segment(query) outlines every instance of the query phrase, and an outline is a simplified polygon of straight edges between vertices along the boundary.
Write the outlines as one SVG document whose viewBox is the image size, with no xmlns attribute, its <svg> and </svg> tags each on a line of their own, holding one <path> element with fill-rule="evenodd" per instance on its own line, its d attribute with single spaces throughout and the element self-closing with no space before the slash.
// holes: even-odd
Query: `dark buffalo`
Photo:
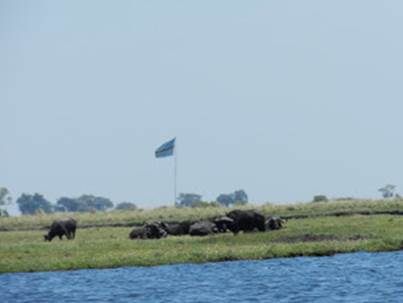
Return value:
<svg viewBox="0 0 403 303">
<path fill-rule="evenodd" d="M 61 241 L 64 235 L 69 239 L 74 239 L 77 226 L 77 221 L 72 218 L 71 218 L 64 220 L 60 220 L 54 221 L 50 227 L 49 231 L 47 235 L 44 235 L 44 240 L 51 242 L 54 237 L 58 236 Z"/>
<path fill-rule="evenodd" d="M 275 216 L 268 218 L 265 224 L 266 226 L 266 230 L 277 230 L 282 228 L 284 223 L 285 223 L 285 220 L 279 217 Z"/>
<path fill-rule="evenodd" d="M 230 218 L 235 221 L 231 226 L 227 227 L 236 235 L 239 231 L 249 232 L 247 231 L 254 231 L 256 228 L 260 231 L 265 231 L 265 217 L 261 214 L 256 211 L 252 210 L 237 210 L 230 211 L 226 216 Z"/>
<path fill-rule="evenodd" d="M 218 232 L 225 232 L 229 229 L 230 231 L 233 225 L 234 225 L 234 221 L 233 219 L 226 216 L 222 216 L 214 219 L 212 221 L 216 226 L 218 230 Z"/>
<path fill-rule="evenodd" d="M 201 221 L 195 223 L 190 226 L 189 233 L 192 236 L 204 236 L 212 234 L 218 232 L 218 230 L 216 226 L 213 222 L 207 221 Z"/>
<path fill-rule="evenodd" d="M 168 234 L 177 236 L 178 235 L 184 235 L 189 234 L 189 230 L 191 225 L 195 223 L 194 222 L 188 221 L 182 221 L 184 222 L 176 223 L 163 223 L 163 227 Z"/>
<path fill-rule="evenodd" d="M 167 233 L 164 228 L 166 224 L 159 222 L 150 222 L 152 223 L 147 223 L 142 227 L 133 229 L 129 236 L 130 239 L 159 239 L 167 236 Z"/>
<path fill-rule="evenodd" d="M 146 239 L 147 237 L 146 228 L 145 230 L 144 226 L 142 227 L 136 228 L 131 231 L 129 235 L 129 238 L 132 239 Z"/>
</svg>

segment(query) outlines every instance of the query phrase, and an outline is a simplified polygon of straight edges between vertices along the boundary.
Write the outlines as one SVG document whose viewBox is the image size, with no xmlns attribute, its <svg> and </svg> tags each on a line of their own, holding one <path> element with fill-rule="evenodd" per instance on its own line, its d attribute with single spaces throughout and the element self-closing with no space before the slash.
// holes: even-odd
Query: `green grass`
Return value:
<svg viewBox="0 0 403 303">
<path fill-rule="evenodd" d="M 355 215 L 338 217 L 315 217 L 288 221 L 286 228 L 278 231 L 233 235 L 229 233 L 200 238 L 187 236 L 173 237 L 157 240 L 128 240 L 130 227 L 106 227 L 78 229 L 76 239 L 72 241 L 54 239 L 51 243 L 43 241 L 43 230 L 0 232 L 0 272 L 18 272 L 64 270 L 87 268 L 107 268 L 125 266 L 147 266 L 180 263 L 199 263 L 213 261 L 253 259 L 263 259 L 279 257 L 332 255 L 336 253 L 360 251 L 385 251 L 403 249 L 403 216 L 380 215 L 374 216 Z"/>
<path fill-rule="evenodd" d="M 169 222 L 176 222 L 186 220 L 198 220 L 224 214 L 230 210 L 227 208 L 219 207 L 197 208 L 179 208 L 167 207 L 148 210 L 124 211 L 101 212 L 95 213 L 60 213 L 48 215 L 42 215 L 11 217 L 0 217 L 0 230 L 23 230 L 44 228 L 50 225 L 53 220 L 71 216 L 78 220 L 79 225 L 84 226 L 88 225 L 105 226 L 117 224 L 125 224 L 129 226 L 142 224 L 147 221 L 158 220 L 163 220 Z M 327 215 L 354 214 L 366 213 L 371 214 L 379 214 L 398 211 L 403 212 L 403 200 L 397 199 L 395 200 L 360 200 L 336 201 L 317 203 L 300 203 L 281 205 L 275 205 L 267 204 L 260 206 L 249 205 L 242 208 L 254 208 L 262 212 L 266 215 L 278 215 L 286 217 L 302 217 L 306 216 L 310 217 Z"/>
</svg>

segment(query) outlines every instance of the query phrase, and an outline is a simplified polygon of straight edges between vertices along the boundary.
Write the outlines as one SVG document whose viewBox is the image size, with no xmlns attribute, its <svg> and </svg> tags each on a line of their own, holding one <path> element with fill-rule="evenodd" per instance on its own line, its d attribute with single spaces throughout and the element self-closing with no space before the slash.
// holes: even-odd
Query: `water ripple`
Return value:
<svg viewBox="0 0 403 303">
<path fill-rule="evenodd" d="M 2 302 L 14 302 L 18 303 L 33 302 L 37 303 L 58 302 L 155 302 L 198 302 L 202 303 L 207 302 L 327 302 L 401 302 L 403 295 L 403 274 L 400 270 L 403 264 L 403 252 L 393 252 L 391 253 L 366 253 L 344 254 L 328 257 L 297 258 L 291 259 L 276 259 L 261 261 L 248 261 L 213 263 L 198 265 L 191 264 L 153 267 L 141 267 L 95 270 L 83 270 L 64 272 L 22 273 L 0 275 L 0 291 Z"/>
</svg>

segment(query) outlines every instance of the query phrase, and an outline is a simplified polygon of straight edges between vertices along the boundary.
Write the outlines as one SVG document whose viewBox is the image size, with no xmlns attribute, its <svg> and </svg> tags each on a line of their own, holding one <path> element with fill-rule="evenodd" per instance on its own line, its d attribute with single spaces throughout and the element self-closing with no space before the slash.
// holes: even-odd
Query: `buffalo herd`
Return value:
<svg viewBox="0 0 403 303">
<path fill-rule="evenodd" d="M 166 237 L 169 235 L 177 236 L 182 235 L 203 236 L 230 231 L 235 235 L 241 231 L 246 232 L 250 232 L 257 231 L 261 232 L 280 229 L 284 226 L 285 220 L 279 217 L 266 217 L 260 213 L 254 210 L 242 210 L 236 209 L 227 213 L 226 215 L 198 221 L 184 221 L 177 223 L 170 223 L 157 221 L 145 223 L 142 227 L 138 227 L 132 230 L 129 235 L 129 239 L 158 239 Z M 77 222 L 71 218 L 54 221 L 50 227 L 48 234 L 44 235 L 45 241 L 50 241 L 57 236 L 61 241 L 64 235 L 68 239 L 74 239 L 77 226 Z"/>
<path fill-rule="evenodd" d="M 193 222 L 189 221 L 185 221 L 178 223 L 169 223 L 157 221 L 146 223 L 141 227 L 136 228 L 132 230 L 129 236 L 130 239 L 157 239 L 165 237 L 169 235 L 180 235 L 203 236 L 218 233 L 223 233 L 229 231 L 236 235 L 241 231 L 245 232 L 277 230 L 282 228 L 285 222 L 285 220 L 279 217 L 267 217 L 254 210 L 239 210 L 237 209 L 230 212 L 223 216 L 217 217 L 210 219 Z"/>
</svg>

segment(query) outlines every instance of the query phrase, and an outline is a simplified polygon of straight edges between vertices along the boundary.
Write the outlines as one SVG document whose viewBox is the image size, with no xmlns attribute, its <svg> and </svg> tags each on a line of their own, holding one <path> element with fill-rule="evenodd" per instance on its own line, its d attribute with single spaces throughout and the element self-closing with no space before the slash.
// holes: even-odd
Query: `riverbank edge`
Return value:
<svg viewBox="0 0 403 303">
<path fill-rule="evenodd" d="M 242 261 L 260 261 L 267 260 L 280 259 L 299 258 L 304 257 L 308 258 L 313 257 L 328 257 L 343 254 L 364 252 L 362 253 L 383 253 L 390 252 L 403 251 L 403 246 L 398 246 L 400 247 L 386 249 L 372 250 L 354 250 L 338 251 L 336 252 L 332 251 L 321 253 L 317 252 L 299 253 L 291 255 L 278 256 L 265 258 L 263 257 L 259 258 L 235 258 L 213 259 L 200 262 L 199 261 L 175 262 L 145 264 L 138 265 L 129 263 L 116 266 L 85 267 L 78 267 L 61 269 L 39 270 L 17 271 L 6 271 L 4 272 L 0 271 L 0 276 L 2 275 L 22 273 L 35 273 L 58 272 L 68 272 L 84 270 L 98 270 L 113 269 L 133 267 L 146 268 L 151 267 L 166 266 L 183 265 L 187 264 L 200 265 L 211 263 L 233 262 Z"/>
</svg>

